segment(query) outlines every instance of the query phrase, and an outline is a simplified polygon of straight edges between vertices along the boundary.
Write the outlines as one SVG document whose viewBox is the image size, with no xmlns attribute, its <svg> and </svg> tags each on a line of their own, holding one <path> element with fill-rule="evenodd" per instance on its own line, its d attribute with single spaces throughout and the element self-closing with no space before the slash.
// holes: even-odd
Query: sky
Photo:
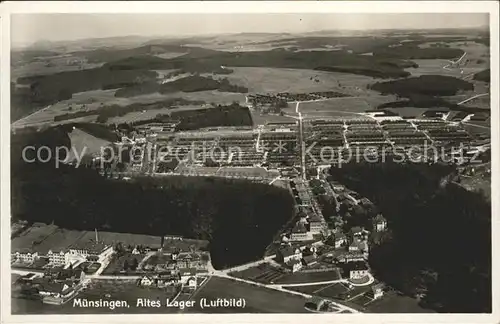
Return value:
<svg viewBox="0 0 500 324">
<path fill-rule="evenodd" d="M 301 14 L 260 14 L 253 14 L 12 14 L 11 19 L 11 40 L 13 45 L 26 45 L 39 41 L 55 41 L 124 36 L 179 36 L 236 33 L 246 32 L 263 33 L 261 32 L 277 33 L 282 32 L 299 33 L 323 30 L 362 30 L 385 29 L 424 29 L 447 28 L 471 28 L 488 26 L 488 14 L 476 13 L 448 13 L 396 14 L 338 14 L 331 13 L 319 14 L 315 13 Z"/>
</svg>

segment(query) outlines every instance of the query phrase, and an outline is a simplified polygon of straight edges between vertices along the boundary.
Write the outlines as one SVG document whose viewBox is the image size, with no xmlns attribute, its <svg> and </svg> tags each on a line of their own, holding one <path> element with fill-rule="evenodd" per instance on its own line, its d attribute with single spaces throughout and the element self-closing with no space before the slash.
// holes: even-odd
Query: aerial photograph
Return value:
<svg viewBox="0 0 500 324">
<path fill-rule="evenodd" d="M 492 313 L 492 233 L 490 70 L 490 18 L 488 13 L 324 13 L 147 14 L 44 13 L 11 14 L 10 102 L 10 308 L 13 315 L 58 314 L 329 313 Z"/>
</svg>

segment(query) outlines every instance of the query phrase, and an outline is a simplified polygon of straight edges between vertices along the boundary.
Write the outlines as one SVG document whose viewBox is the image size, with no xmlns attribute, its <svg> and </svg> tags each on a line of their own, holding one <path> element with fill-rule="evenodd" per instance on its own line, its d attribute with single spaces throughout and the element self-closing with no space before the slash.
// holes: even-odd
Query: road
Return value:
<svg viewBox="0 0 500 324">
<path fill-rule="evenodd" d="M 286 289 L 279 285 L 268 285 L 244 279 L 232 277 L 226 274 L 217 273 L 212 275 L 216 276 L 221 277 L 233 280 L 238 281 L 257 286 L 269 289 L 280 291 L 286 293 L 298 295 L 307 298 L 312 298 L 312 295 Z M 352 308 L 336 302 L 332 300 L 328 299 L 328 301 L 337 307 L 341 311 L 348 311 L 352 313 L 360 313 L 360 312 Z"/>
<path fill-rule="evenodd" d="M 24 120 L 25 120 L 48 109 L 52 107 L 52 105 L 48 105 L 48 106 L 42 109 L 36 111 L 31 114 L 20 119 L 12 123 L 12 127 L 17 128 L 21 128 L 19 127 L 27 126 L 23 124 Z M 20 124 L 22 125 L 19 125 Z"/>
<path fill-rule="evenodd" d="M 492 127 L 480 125 L 468 123 L 466 122 L 462 122 L 462 124 L 470 126 L 482 128 L 490 130 L 491 128 Z"/>
<path fill-rule="evenodd" d="M 464 100 L 458 103 L 457 104 L 457 105 L 461 105 L 467 103 L 467 102 L 477 98 L 482 97 L 488 95 L 490 95 L 490 93 L 485 93 L 483 94 L 479 94 L 472 97 Z"/>
<path fill-rule="evenodd" d="M 302 177 L 305 181 L 306 177 L 305 158 L 305 144 L 304 137 L 303 132 L 304 134 L 303 127 L 303 118 L 301 113 L 299 110 L 299 106 L 301 102 L 302 101 L 297 101 L 296 104 L 295 112 L 299 115 L 298 121 L 299 125 L 299 136 L 301 155 L 301 163 Z"/>
</svg>

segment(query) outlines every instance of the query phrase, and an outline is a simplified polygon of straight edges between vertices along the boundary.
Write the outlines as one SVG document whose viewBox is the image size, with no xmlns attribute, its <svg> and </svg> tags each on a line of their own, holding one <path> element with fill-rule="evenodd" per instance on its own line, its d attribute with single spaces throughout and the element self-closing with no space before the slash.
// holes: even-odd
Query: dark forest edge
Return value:
<svg viewBox="0 0 500 324">
<path fill-rule="evenodd" d="M 467 191 L 458 186 L 443 183 L 443 179 L 455 172 L 452 166 L 389 163 L 379 164 L 358 164 L 354 163 L 338 168 L 331 168 L 331 177 L 372 200 L 387 219 L 391 231 L 386 235 L 377 238 L 371 248 L 369 262 L 376 277 L 410 296 L 422 295 L 421 305 L 443 312 L 491 312 L 491 205 L 483 194 Z"/>
<path fill-rule="evenodd" d="M 29 164 L 21 161 L 21 149 L 26 145 L 55 147 L 71 143 L 63 126 L 39 132 L 27 133 L 12 136 L 12 216 L 14 220 L 22 219 L 32 222 L 52 223 L 63 228 L 83 230 L 97 229 L 120 232 L 155 235 L 175 234 L 193 238 L 209 240 L 213 264 L 218 269 L 240 264 L 261 258 L 273 237 L 281 227 L 293 214 L 293 199 L 286 190 L 271 186 L 243 181 L 193 177 L 139 178 L 131 182 L 107 180 L 93 170 L 82 167 L 64 166 L 57 169 L 51 164 Z"/>
<path fill-rule="evenodd" d="M 168 108 L 173 111 L 165 113 L 158 113 L 155 117 L 141 120 L 117 124 L 123 126 L 151 122 L 165 122 L 176 123 L 176 131 L 194 130 L 209 127 L 232 126 L 253 126 L 253 121 L 248 107 L 241 106 L 237 103 L 233 103 L 229 105 L 213 105 L 207 108 L 203 108 L 182 110 L 172 110 L 177 107 L 184 105 L 190 105 L 201 104 L 204 102 L 191 101 L 180 98 L 176 98 L 163 101 L 145 104 L 136 103 L 131 105 L 125 106 L 114 105 L 110 106 L 104 106 L 98 110 L 83 112 L 70 113 L 54 117 L 54 121 L 70 120 L 79 117 L 97 115 L 97 123 L 106 123 L 110 117 L 124 116 L 128 113 L 149 110 L 156 110 Z M 115 123 L 109 123 L 111 128 Z M 96 127 L 100 125 L 95 123 Z"/>
</svg>

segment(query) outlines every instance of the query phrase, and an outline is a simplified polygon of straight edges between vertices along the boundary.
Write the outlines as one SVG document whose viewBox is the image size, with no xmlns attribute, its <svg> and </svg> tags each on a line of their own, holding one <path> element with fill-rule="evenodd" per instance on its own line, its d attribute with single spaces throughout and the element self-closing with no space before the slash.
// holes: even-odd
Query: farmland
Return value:
<svg viewBox="0 0 500 324">
<path fill-rule="evenodd" d="M 366 88 L 367 85 L 373 82 L 373 78 L 366 76 L 335 72 L 328 72 L 303 69 L 276 68 L 266 67 L 231 67 L 233 73 L 226 76 L 231 83 L 247 87 L 251 93 L 272 93 L 285 92 L 300 93 L 320 91 L 338 91 L 353 94 L 357 93 L 355 88 Z"/>
<path fill-rule="evenodd" d="M 218 298 L 243 298 L 246 304 L 245 308 L 220 308 L 200 309 L 198 301 L 196 307 L 188 310 L 188 312 L 230 313 L 238 312 L 239 313 L 251 313 L 255 312 L 264 313 L 303 313 L 307 312 L 304 308 L 305 298 L 303 297 L 245 283 L 217 277 L 212 277 L 197 294 L 195 300 L 197 301 L 203 298 L 210 300 Z"/>
<path fill-rule="evenodd" d="M 335 98 L 323 101 L 307 102 L 300 103 L 299 110 L 307 116 L 311 113 L 345 112 L 359 113 L 375 109 L 378 105 L 396 100 L 396 97 L 391 95 L 387 96 L 380 96 L 361 97 L 355 97 Z"/>
<path fill-rule="evenodd" d="M 67 134 L 69 135 L 71 142 L 71 150 L 67 159 L 68 162 L 76 158 L 74 150 L 79 154 L 91 155 L 95 154 L 100 153 L 103 147 L 108 147 L 111 143 L 111 142 L 98 138 L 87 133 L 77 128 L 76 128 Z"/>
<path fill-rule="evenodd" d="M 306 272 L 288 273 L 281 269 L 264 263 L 260 265 L 246 269 L 240 272 L 232 273 L 233 276 L 268 284 L 289 284 L 328 281 L 341 279 L 338 270 L 314 272 Z"/>
<path fill-rule="evenodd" d="M 53 225 L 48 225 L 40 223 L 36 223 L 22 233 L 12 241 L 12 245 L 13 249 L 18 250 L 29 248 L 44 254 L 49 250 L 58 251 L 62 250 L 78 242 L 86 242 L 96 237 L 94 231 L 80 231 L 63 229 Z M 138 245 L 149 246 L 159 248 L 161 240 L 159 236 L 155 236 L 135 234 L 99 231 L 98 234 L 99 240 L 109 244 L 115 244 L 119 242 L 129 244 L 133 246 Z"/>
<path fill-rule="evenodd" d="M 299 272 L 292 274 L 287 274 L 279 278 L 274 282 L 277 284 L 289 284 L 311 282 L 317 282 L 335 280 L 340 280 L 340 273 L 336 270 L 331 271 L 313 272 Z"/>
</svg>

